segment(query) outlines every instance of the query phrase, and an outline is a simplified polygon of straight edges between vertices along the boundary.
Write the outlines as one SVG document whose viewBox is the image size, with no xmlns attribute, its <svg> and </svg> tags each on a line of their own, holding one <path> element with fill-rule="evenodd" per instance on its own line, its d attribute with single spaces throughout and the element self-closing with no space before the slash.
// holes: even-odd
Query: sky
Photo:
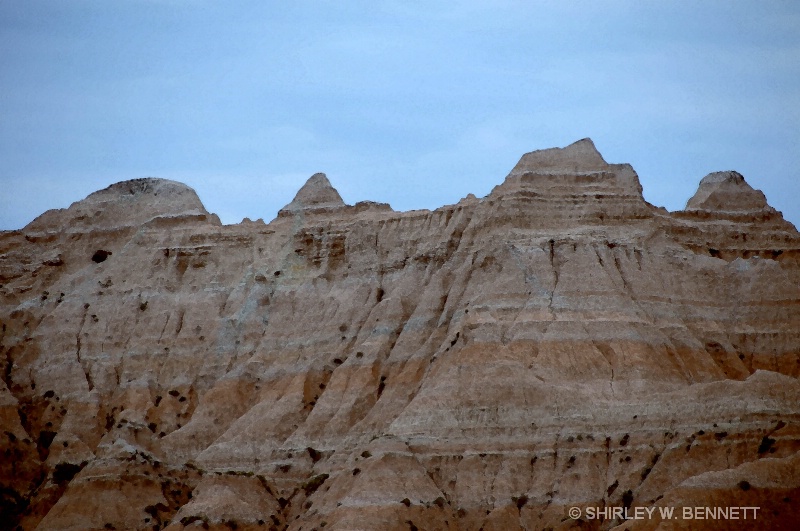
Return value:
<svg viewBox="0 0 800 531">
<path fill-rule="evenodd" d="M 49 208 L 63 208 L 117 181 L 150 176 L 178 180 L 194 188 L 208 210 L 218 214 L 224 223 L 238 223 L 244 218 L 271 220 L 313 173 L 324 172 L 349 205 L 363 199 L 390 203 L 395 210 L 428 209 L 454 203 L 471 192 L 482 198 L 500 183 L 524 153 L 591 137 L 607 162 L 633 164 L 649 202 L 675 211 L 683 208 L 706 173 L 737 170 L 795 225 L 800 225 L 800 1 L 652 1 L 338 1 L 70 0 L 5 0 L 0 3 L 0 230 L 21 228 Z"/>
</svg>

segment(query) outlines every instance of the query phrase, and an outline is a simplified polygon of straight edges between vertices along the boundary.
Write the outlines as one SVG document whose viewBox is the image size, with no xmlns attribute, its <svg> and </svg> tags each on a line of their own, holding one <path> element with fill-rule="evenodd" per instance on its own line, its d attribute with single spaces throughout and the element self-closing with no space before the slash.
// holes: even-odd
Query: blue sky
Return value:
<svg viewBox="0 0 800 531">
<path fill-rule="evenodd" d="M 116 181 L 153 175 L 185 182 L 197 191 L 207 208 L 229 224 L 247 217 L 271 220 L 313 172 L 324 171 L 348 204 L 367 199 L 390 203 L 397 211 L 454 203 L 469 192 L 483 197 L 504 178 L 523 153 L 591 137 L 608 162 L 629 162 L 638 171 L 646 200 L 674 211 L 683 207 L 704 174 L 720 170 L 736 169 L 795 225 L 800 221 L 800 4 L 795 1 L 725 2 L 561 1 L 413 2 L 405 1 L 339 2 L 215 2 L 198 0 L 42 1 L 0 1 L 0 229 L 20 228 L 46 209 L 64 207 Z"/>
</svg>

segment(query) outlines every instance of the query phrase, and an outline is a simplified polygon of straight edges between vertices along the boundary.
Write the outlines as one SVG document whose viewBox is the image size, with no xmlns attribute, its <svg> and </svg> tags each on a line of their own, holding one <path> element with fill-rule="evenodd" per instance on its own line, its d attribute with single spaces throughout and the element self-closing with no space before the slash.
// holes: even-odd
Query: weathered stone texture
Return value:
<svg viewBox="0 0 800 531">
<path fill-rule="evenodd" d="M 627 164 L 607 164 L 588 138 L 565 148 L 528 153 L 490 194 L 430 211 L 393 212 L 388 205 L 368 202 L 347 206 L 323 174 L 315 174 L 273 221 L 222 226 L 187 186 L 155 178 L 118 183 L 62 210 L 47 212 L 21 230 L 0 233 L 0 453 L 0 529 L 266 529 L 461 530 L 573 528 L 676 529 L 714 528 L 715 521 L 576 521 L 566 515 L 570 506 L 762 506 L 758 528 L 786 528 L 800 517 L 800 233 L 735 171 L 710 174 L 682 212 L 669 213 L 644 201 L 636 172 Z"/>
</svg>

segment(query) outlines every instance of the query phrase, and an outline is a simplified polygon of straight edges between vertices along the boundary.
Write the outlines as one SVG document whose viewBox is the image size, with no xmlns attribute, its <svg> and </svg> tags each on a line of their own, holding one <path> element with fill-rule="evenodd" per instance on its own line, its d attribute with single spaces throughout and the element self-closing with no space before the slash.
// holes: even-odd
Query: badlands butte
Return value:
<svg viewBox="0 0 800 531">
<path fill-rule="evenodd" d="M 738 174 L 730 171 L 707 175 L 683 211 L 669 212 L 645 202 L 636 172 L 628 164 L 607 164 L 587 138 L 564 148 L 528 152 L 491 194 L 428 211 L 396 212 L 380 202 L 346 205 L 324 175 L 315 174 L 273 221 L 223 225 L 183 183 L 149 178 L 117 183 L 63 209 L 47 211 L 21 230 L 0 232 L 0 529 L 80 530 L 127 529 L 298 530 L 771 529 L 796 529 L 800 507 L 800 233 Z M 698 507 L 759 507 L 755 520 L 687 520 L 587 518 L 586 507 L 679 508 Z M 582 508 L 581 518 L 569 518 L 570 507 Z"/>
</svg>

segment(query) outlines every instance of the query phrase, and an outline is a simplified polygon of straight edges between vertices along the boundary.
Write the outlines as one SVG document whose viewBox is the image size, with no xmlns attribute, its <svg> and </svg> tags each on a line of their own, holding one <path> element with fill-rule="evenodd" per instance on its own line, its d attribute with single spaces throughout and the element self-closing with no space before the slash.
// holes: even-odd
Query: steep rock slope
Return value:
<svg viewBox="0 0 800 531">
<path fill-rule="evenodd" d="M 669 213 L 644 201 L 636 172 L 627 164 L 607 164 L 588 138 L 565 148 L 529 152 L 490 194 L 431 211 L 393 212 L 388 205 L 366 202 L 348 207 L 323 174 L 315 174 L 273 222 L 222 226 L 185 185 L 155 178 L 118 183 L 63 210 L 47 212 L 22 230 L 0 233 L 0 358 L 5 362 L 0 385 L 0 510 L 5 528 L 42 529 L 427 529 L 662 528 L 709 525 L 714 522 L 569 518 L 568 507 L 761 506 L 759 525 L 778 527 L 798 519 L 800 427 L 800 234 L 736 172 L 706 176 L 683 212 Z"/>
</svg>

